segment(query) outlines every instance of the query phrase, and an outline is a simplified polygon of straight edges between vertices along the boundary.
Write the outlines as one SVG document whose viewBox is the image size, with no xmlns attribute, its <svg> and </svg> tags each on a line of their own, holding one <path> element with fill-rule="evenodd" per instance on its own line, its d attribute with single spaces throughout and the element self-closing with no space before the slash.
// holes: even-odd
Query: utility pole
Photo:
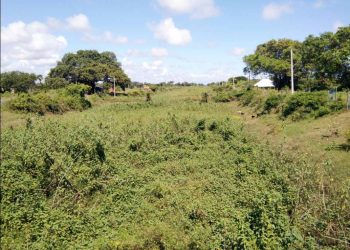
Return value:
<svg viewBox="0 0 350 250">
<path fill-rule="evenodd" d="M 291 48 L 291 91 L 293 95 L 294 93 L 294 76 L 293 61 L 293 51 Z"/>
<path fill-rule="evenodd" d="M 114 98 L 116 96 L 115 89 L 115 77 L 113 77 L 113 86 Z"/>
</svg>

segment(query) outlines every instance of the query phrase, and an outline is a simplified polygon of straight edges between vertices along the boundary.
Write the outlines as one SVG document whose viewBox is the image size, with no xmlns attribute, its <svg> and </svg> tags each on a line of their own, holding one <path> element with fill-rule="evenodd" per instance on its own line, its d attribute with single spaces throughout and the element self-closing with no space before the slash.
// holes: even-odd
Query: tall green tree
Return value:
<svg viewBox="0 0 350 250">
<path fill-rule="evenodd" d="M 244 62 L 246 63 L 246 67 L 244 70 L 245 74 L 249 72 L 255 75 L 262 74 L 266 74 L 270 76 L 274 82 L 276 87 L 280 89 L 285 86 L 289 86 L 291 77 L 290 70 L 290 50 L 293 49 L 294 53 L 294 61 L 295 81 L 296 83 L 301 75 L 301 58 L 300 54 L 301 44 L 300 42 L 288 39 L 281 39 L 279 40 L 271 40 L 263 44 L 258 45 L 257 48 L 253 54 L 244 57 Z"/>
<path fill-rule="evenodd" d="M 130 82 L 130 80 L 121 67 L 121 64 L 117 60 L 116 55 L 112 52 L 104 52 L 100 53 L 95 50 L 80 50 L 75 53 L 68 53 L 64 55 L 61 61 L 57 63 L 57 66 L 51 69 L 49 75 L 50 78 L 62 78 L 66 79 L 69 83 L 82 83 L 91 86 L 93 89 L 96 81 L 102 80 L 108 81 L 112 81 L 112 78 L 115 78 L 117 84 L 122 86 L 126 83 Z"/>
<path fill-rule="evenodd" d="M 35 82 L 37 80 L 37 76 L 36 75 L 32 73 L 28 73 L 17 71 L 10 71 L 12 72 L 7 72 L 1 73 L 1 90 L 4 91 L 11 91 L 11 89 L 13 89 L 17 92 L 27 92 L 31 89 L 36 87 Z"/>
<path fill-rule="evenodd" d="M 331 87 L 335 85 L 339 85 L 343 87 L 350 87 L 350 26 L 339 28 L 336 33 L 328 32 L 324 33 L 319 36 L 308 36 L 303 43 L 301 52 L 304 75 L 307 79 L 307 81 L 312 83 L 312 88 L 319 89 Z"/>
</svg>

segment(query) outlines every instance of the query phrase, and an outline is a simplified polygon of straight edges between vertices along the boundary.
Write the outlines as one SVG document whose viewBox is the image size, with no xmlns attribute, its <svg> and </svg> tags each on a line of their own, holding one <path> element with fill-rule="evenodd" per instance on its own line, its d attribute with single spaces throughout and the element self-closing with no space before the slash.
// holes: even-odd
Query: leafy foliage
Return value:
<svg viewBox="0 0 350 250">
<path fill-rule="evenodd" d="M 121 67 L 121 66 L 113 52 L 104 52 L 100 53 L 95 50 L 80 50 L 75 53 L 69 53 L 65 54 L 60 62 L 58 62 L 57 66 L 51 69 L 49 75 L 50 78 L 63 78 L 70 82 L 75 83 L 82 83 L 91 86 L 93 90 L 96 81 L 103 79 L 106 81 L 113 81 L 112 77 L 115 78 L 117 84 L 121 86 L 124 90 L 126 83 L 130 81 L 128 77 L 124 72 Z"/>
<path fill-rule="evenodd" d="M 287 39 L 271 40 L 265 43 L 258 45 L 254 53 L 243 58 L 247 66 L 244 71 L 247 73 L 260 74 L 268 74 L 273 80 L 277 88 L 280 89 L 290 84 L 290 50 L 293 49 L 294 53 L 293 61 L 294 63 L 294 74 L 296 87 L 300 89 L 320 90 L 339 85 L 343 88 L 348 88 L 350 81 L 350 65 L 349 61 L 350 51 L 350 26 L 338 28 L 336 33 L 328 32 L 324 33 L 317 37 L 309 35 L 302 43 Z"/>
<path fill-rule="evenodd" d="M 301 47 L 301 43 L 300 42 L 287 39 L 281 39 L 279 40 L 272 40 L 258 46 L 254 54 L 244 57 L 244 61 L 247 65 L 245 71 L 249 71 L 255 74 L 259 74 L 264 73 L 270 75 L 277 88 L 280 89 L 290 83 L 290 50 L 293 49 L 294 51 L 294 57 L 295 77 L 297 81 L 301 67 L 301 63 L 299 51 Z"/>
<path fill-rule="evenodd" d="M 35 87 L 35 82 L 37 79 L 39 77 L 32 73 L 28 73 L 17 71 L 10 71 L 12 72 L 7 72 L 1 73 L 1 91 L 11 91 L 12 88 L 15 92 L 28 92 L 28 90 Z"/>
<path fill-rule="evenodd" d="M 350 26 L 339 28 L 336 33 L 326 32 L 317 37 L 311 35 L 307 37 L 303 43 L 301 54 L 302 54 L 303 69 L 306 80 L 306 84 L 311 81 L 311 86 L 307 86 L 313 89 L 320 89 L 334 86 L 338 84 L 345 88 L 350 88 L 350 64 L 349 60 L 350 54 Z"/>
<path fill-rule="evenodd" d="M 265 101 L 263 110 L 268 113 L 273 109 L 275 109 L 279 107 L 282 103 L 285 97 L 284 95 L 280 94 L 270 94 L 266 99 Z"/>
<path fill-rule="evenodd" d="M 229 88 L 220 87 L 213 90 L 217 92 L 213 99 L 217 102 L 228 102 L 236 100 L 243 106 L 250 106 L 262 114 L 270 113 L 273 109 L 277 113 L 281 114 L 280 118 L 283 119 L 289 117 L 293 120 L 298 120 L 306 118 L 316 118 L 344 109 L 343 99 L 339 98 L 335 101 L 328 100 L 327 92 L 322 91 L 312 92 L 299 92 L 293 95 L 287 96 L 286 92 L 270 90 L 268 92 L 256 89 L 238 90 L 233 90 Z"/>
<path fill-rule="evenodd" d="M 60 117 L 47 121 L 40 117 L 28 120 L 27 126 L 2 130 L 1 199 L 2 208 L 1 217 L 2 248 L 7 249 L 19 248 L 42 249 L 78 248 L 83 249 L 163 249 L 167 248 L 192 249 L 308 249 L 326 247 L 345 248 L 344 242 L 349 236 L 347 226 L 349 221 L 348 184 L 335 191 L 327 181 L 326 166 L 321 168 L 323 172 L 311 171 L 311 166 L 302 160 L 294 161 L 281 152 L 276 153 L 246 134 L 242 125 L 235 120 L 217 115 L 217 104 L 205 105 L 189 100 L 174 102 L 167 99 L 159 102 L 156 96 L 150 104 L 145 102 L 107 105 L 70 116 L 66 119 Z M 319 188 L 320 177 L 328 190 L 322 195 Z M 329 235 L 340 240 L 335 242 L 319 235 Z M 69 90 L 79 96 L 79 90 Z"/>
<path fill-rule="evenodd" d="M 282 115 L 285 117 L 292 116 L 292 120 L 296 120 L 311 116 L 316 118 L 338 110 L 343 109 L 343 105 L 341 100 L 333 102 L 329 102 L 326 92 L 306 92 L 304 93 L 298 93 L 289 97 L 283 110 Z"/>
<path fill-rule="evenodd" d="M 66 87 L 69 83 L 65 78 L 55 77 L 47 77 L 43 86 L 46 89 L 56 89 Z"/>
<path fill-rule="evenodd" d="M 25 93 L 21 94 L 14 99 L 9 102 L 10 109 L 17 111 L 37 113 L 42 115 L 48 112 L 53 113 L 60 113 L 71 110 L 83 110 L 87 108 L 91 107 L 91 103 L 85 99 L 84 94 L 88 91 L 90 87 L 85 85 L 74 84 L 66 87 L 57 91 L 45 92 L 41 92 L 34 94 L 29 94 Z"/>
</svg>

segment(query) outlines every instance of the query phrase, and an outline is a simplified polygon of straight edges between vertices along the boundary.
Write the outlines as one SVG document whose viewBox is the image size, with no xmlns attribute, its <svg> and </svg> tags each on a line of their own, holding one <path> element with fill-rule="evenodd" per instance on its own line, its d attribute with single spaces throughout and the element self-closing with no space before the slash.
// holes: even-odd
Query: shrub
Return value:
<svg viewBox="0 0 350 250">
<path fill-rule="evenodd" d="M 201 100 L 202 103 L 208 103 L 209 94 L 206 92 L 204 93 L 202 93 Z"/>
<path fill-rule="evenodd" d="M 45 77 L 45 82 L 43 86 L 44 88 L 49 89 L 57 89 L 65 87 L 69 85 L 69 83 L 66 79 L 57 77 L 50 78 L 52 77 L 47 77 L 46 79 Z"/>
<path fill-rule="evenodd" d="M 206 128 L 205 123 L 205 119 L 200 119 L 202 120 L 199 120 L 195 128 L 195 129 L 197 132 L 205 130 L 205 126 Z"/>
<path fill-rule="evenodd" d="M 229 92 L 221 91 L 219 93 L 218 91 L 215 97 L 214 96 L 214 101 L 217 102 L 228 102 L 232 101 L 232 97 Z"/>
<path fill-rule="evenodd" d="M 254 95 L 258 94 L 255 92 L 257 91 L 252 90 L 248 90 L 244 92 L 242 93 L 244 94 L 240 95 L 239 99 L 241 103 L 245 106 L 247 106 L 253 101 Z"/>
<path fill-rule="evenodd" d="M 145 91 L 136 89 L 134 89 L 129 91 L 128 90 L 128 95 L 131 96 L 135 96 L 133 97 L 139 96 L 143 96 L 145 95 Z"/>
<path fill-rule="evenodd" d="M 331 113 L 331 111 L 328 107 L 322 106 L 317 110 L 316 110 L 314 114 L 315 118 L 320 117 L 321 117 L 330 113 Z"/>
<path fill-rule="evenodd" d="M 84 94 L 88 91 L 90 87 L 85 85 L 70 85 L 63 89 L 58 90 L 54 90 L 47 92 L 41 92 L 34 94 L 21 94 L 16 98 L 8 102 L 10 109 L 17 111 L 26 112 L 37 113 L 42 115 L 46 113 L 60 113 L 71 110 L 83 110 L 91 107 L 91 103 L 85 99 Z"/>
<path fill-rule="evenodd" d="M 268 97 L 264 103 L 263 111 L 268 113 L 271 112 L 272 109 L 276 109 L 282 102 L 284 98 L 285 97 L 279 94 L 274 94 L 269 96 Z"/>
<path fill-rule="evenodd" d="M 29 94 L 24 93 L 17 96 L 17 97 L 9 102 L 9 106 L 11 109 L 20 111 L 27 112 L 39 113 L 43 112 L 42 106 L 39 104 L 35 97 Z"/>
<path fill-rule="evenodd" d="M 326 115 L 332 111 L 340 110 L 343 106 L 340 100 L 334 102 L 328 101 L 328 98 L 326 92 L 303 92 L 301 93 L 297 93 L 289 97 L 285 105 L 282 113 L 283 117 L 287 117 L 292 115 L 292 120 L 297 120 L 302 119 L 308 117 L 313 117 L 315 118 Z"/>
<path fill-rule="evenodd" d="M 90 86 L 82 84 L 72 84 L 63 89 L 63 94 L 65 94 L 71 96 L 77 96 L 84 97 L 85 95 L 91 88 Z"/>
<path fill-rule="evenodd" d="M 151 94 L 150 93 L 146 93 L 146 102 L 150 102 L 151 100 Z"/>
</svg>

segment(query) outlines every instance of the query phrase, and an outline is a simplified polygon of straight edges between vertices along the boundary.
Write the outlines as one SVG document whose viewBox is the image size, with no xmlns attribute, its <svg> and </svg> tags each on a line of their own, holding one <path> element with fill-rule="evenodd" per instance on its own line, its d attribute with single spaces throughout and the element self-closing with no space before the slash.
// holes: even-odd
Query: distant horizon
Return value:
<svg viewBox="0 0 350 250">
<path fill-rule="evenodd" d="M 124 71 L 128 74 L 132 81 L 152 83 L 169 82 L 190 82 L 206 84 L 219 81 L 224 81 L 233 76 L 243 75 L 243 56 L 253 53 L 257 45 L 273 39 L 285 38 L 301 41 L 309 35 L 318 35 L 325 32 L 335 32 L 338 27 L 350 25 L 350 1 L 341 0 L 259 1 L 255 0 L 236 3 L 222 0 L 194 0 L 190 2 L 183 0 L 114 1 L 78 0 L 52 2 L 37 0 L 33 1 L 5 0 L 1 4 L 1 72 L 11 71 L 15 70 L 45 75 L 66 53 L 89 49 L 114 52 Z"/>
</svg>

